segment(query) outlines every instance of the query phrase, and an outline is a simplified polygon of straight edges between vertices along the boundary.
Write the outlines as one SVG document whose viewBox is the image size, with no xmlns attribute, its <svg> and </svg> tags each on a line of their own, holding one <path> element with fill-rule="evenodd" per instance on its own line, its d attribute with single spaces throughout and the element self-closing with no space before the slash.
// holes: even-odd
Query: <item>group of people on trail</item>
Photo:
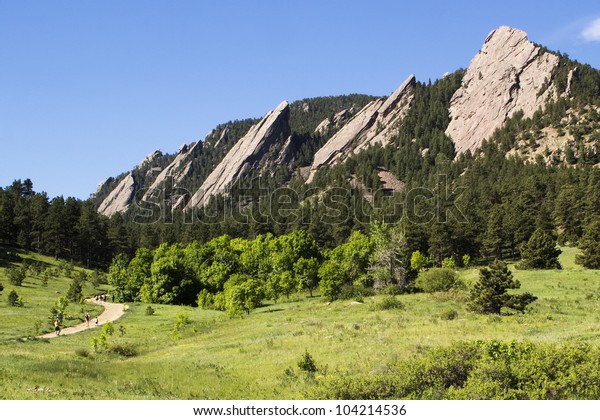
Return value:
<svg viewBox="0 0 600 420">
<path fill-rule="evenodd" d="M 60 315 L 54 320 L 54 326 L 55 336 L 59 336 L 61 332 L 62 320 L 62 314 L 58 314 Z M 90 319 L 91 317 L 89 313 L 90 312 L 86 313 L 85 318 L 87 326 L 88 328 L 90 325 Z M 96 316 L 95 322 L 95 326 L 98 326 L 99 322 L 98 316 L 97 318 Z"/>
<path fill-rule="evenodd" d="M 107 295 L 96 295 L 95 298 L 96 301 L 100 301 L 107 302 Z M 114 302 L 114 299 L 113 300 Z"/>
<path fill-rule="evenodd" d="M 90 323 L 90 314 L 88 313 L 87 312 L 85 316 L 87 327 L 89 327 Z M 98 317 L 96 317 L 95 322 L 95 326 L 98 326 L 99 321 Z"/>
</svg>

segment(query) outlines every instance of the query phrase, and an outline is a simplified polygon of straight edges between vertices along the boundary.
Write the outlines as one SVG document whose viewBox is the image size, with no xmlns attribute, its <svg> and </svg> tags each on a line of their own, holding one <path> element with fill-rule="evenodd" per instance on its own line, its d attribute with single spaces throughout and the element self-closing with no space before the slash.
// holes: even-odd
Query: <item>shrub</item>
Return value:
<svg viewBox="0 0 600 420">
<path fill-rule="evenodd" d="M 298 362 L 298 367 L 303 371 L 309 373 L 313 373 L 317 371 L 317 368 L 314 360 L 310 353 L 306 350 L 302 357 L 301 358 Z"/>
<path fill-rule="evenodd" d="M 27 269 L 24 267 L 10 267 L 6 269 L 6 273 L 8 277 L 11 284 L 17 286 L 21 286 L 23 282 L 26 277 Z"/>
<path fill-rule="evenodd" d="M 338 296 L 339 299 L 344 300 L 351 300 L 362 301 L 364 297 L 367 297 L 375 295 L 373 289 L 363 286 L 358 285 L 353 285 L 351 286 L 343 286 Z"/>
<path fill-rule="evenodd" d="M 460 342 L 447 347 L 434 348 L 421 355 L 394 363 L 381 373 L 352 375 L 341 373 L 330 373 L 308 392 L 307 398 L 333 400 L 434 399 L 489 400 L 493 399 L 534 400 L 557 400 L 578 399 L 596 400 L 600 398 L 600 362 L 600 350 L 585 343 L 577 342 L 559 345 L 524 343 L 513 341 L 505 342 L 491 341 Z"/>
<path fill-rule="evenodd" d="M 385 296 L 381 301 L 375 302 L 372 306 L 374 310 L 384 310 L 403 309 L 405 308 L 404 304 L 394 296 Z"/>
<path fill-rule="evenodd" d="M 416 281 L 416 286 L 425 292 L 432 293 L 432 292 L 445 291 L 455 288 L 462 288 L 464 285 L 455 271 L 448 268 L 433 268 L 425 272 L 419 274 Z"/>
<path fill-rule="evenodd" d="M 11 306 L 15 307 L 19 307 L 23 306 L 23 302 L 22 299 L 15 290 L 13 290 L 9 293 L 8 298 L 8 304 Z"/>
<path fill-rule="evenodd" d="M 108 351 L 112 353 L 118 354 L 118 355 L 129 358 L 130 357 L 134 357 L 138 355 L 138 353 L 136 349 L 133 345 L 125 343 L 121 344 L 115 344 L 109 347 Z"/>
<path fill-rule="evenodd" d="M 423 269 L 427 262 L 427 258 L 419 251 L 418 250 L 414 252 L 413 252 L 411 256 L 410 262 L 411 268 L 412 269 L 416 271 L 421 271 L 419 270 Z"/>
<path fill-rule="evenodd" d="M 442 262 L 442 267 L 445 268 L 452 269 L 456 269 L 456 263 L 453 257 L 447 257 L 449 258 L 444 258 Z"/>
<path fill-rule="evenodd" d="M 440 318 L 443 320 L 453 320 L 457 318 L 458 317 L 458 313 L 456 310 L 452 309 L 448 309 L 441 313 Z"/>
<path fill-rule="evenodd" d="M 203 289 L 198 293 L 197 300 L 197 306 L 203 309 L 208 309 L 212 308 L 213 304 L 213 295 L 205 289 Z"/>
<path fill-rule="evenodd" d="M 462 256 L 462 261 L 463 267 L 467 268 L 469 267 L 471 263 L 471 259 L 470 255 L 466 254 Z"/>
<path fill-rule="evenodd" d="M 89 357 L 90 353 L 89 350 L 83 348 L 79 348 L 75 350 L 75 354 L 78 356 L 85 358 Z"/>
</svg>

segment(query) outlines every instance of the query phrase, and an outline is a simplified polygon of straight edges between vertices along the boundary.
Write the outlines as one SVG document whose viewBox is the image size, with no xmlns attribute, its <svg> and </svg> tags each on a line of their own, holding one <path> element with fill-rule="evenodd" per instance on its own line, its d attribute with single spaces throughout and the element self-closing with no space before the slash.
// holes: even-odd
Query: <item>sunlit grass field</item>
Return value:
<svg viewBox="0 0 600 420">
<path fill-rule="evenodd" d="M 147 304 L 131 304 L 123 317 L 114 324 L 115 332 L 109 339 L 109 345 L 116 345 L 135 350 L 136 356 L 126 357 L 108 351 L 94 352 L 90 344 L 91 338 L 100 335 L 101 327 L 51 340 L 25 339 L 33 334 L 35 320 L 47 318 L 53 302 L 68 289 L 69 278 L 58 278 L 44 288 L 39 280 L 28 278 L 22 287 L 11 286 L 0 267 L 0 281 L 5 287 L 0 298 L 0 396 L 7 399 L 301 399 L 320 377 L 335 371 L 354 373 L 378 372 L 394 361 L 460 340 L 528 340 L 536 342 L 560 342 L 582 340 L 595 345 L 600 344 L 600 271 L 586 270 L 574 264 L 575 249 L 564 247 L 561 259 L 564 270 L 523 271 L 512 268 L 515 277 L 521 281 L 521 292 L 531 292 L 539 298 L 525 315 L 494 316 L 476 315 L 465 310 L 467 292 L 401 295 L 397 298 L 404 304 L 402 309 L 378 310 L 375 305 L 383 296 L 365 298 L 363 303 L 339 300 L 330 304 L 320 297 L 310 298 L 301 293 L 289 302 L 271 303 L 242 318 L 232 318 L 221 312 L 185 307 L 153 305 L 154 315 L 146 315 Z M 316 378 L 299 370 L 298 362 L 306 350 L 313 356 L 319 370 Z M 15 309 L 7 305 L 7 294 L 13 289 L 23 296 L 25 307 Z M 467 284 L 477 280 L 478 269 L 460 271 Z M 182 314 L 187 315 L 190 322 L 175 332 L 176 318 Z M 442 320 L 442 314 L 454 309 L 458 315 L 454 320 Z M 74 315 L 82 316 L 80 306 L 71 304 L 69 308 Z M 53 260 L 30 254 L 29 258 L 38 258 L 49 264 L 56 264 Z M 85 293 L 94 294 L 94 290 L 88 284 Z"/>
</svg>

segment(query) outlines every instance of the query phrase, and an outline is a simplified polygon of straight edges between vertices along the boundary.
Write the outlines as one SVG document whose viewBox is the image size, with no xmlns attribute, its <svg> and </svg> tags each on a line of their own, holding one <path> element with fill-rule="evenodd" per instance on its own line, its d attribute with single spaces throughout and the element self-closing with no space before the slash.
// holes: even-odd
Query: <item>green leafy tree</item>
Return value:
<svg viewBox="0 0 600 420">
<path fill-rule="evenodd" d="M 226 299 L 226 307 L 228 312 L 233 315 L 238 315 L 243 313 L 250 314 L 250 311 L 261 305 L 265 295 L 263 286 L 258 280 L 252 279 L 239 275 L 234 275 L 228 282 L 225 293 Z"/>
<path fill-rule="evenodd" d="M 320 267 L 318 272 L 320 280 L 319 287 L 321 294 L 326 297 L 331 301 L 335 301 L 341 292 L 345 277 L 343 269 L 339 262 L 334 259 L 330 259 L 325 261 Z"/>
<path fill-rule="evenodd" d="M 468 309 L 474 312 L 486 314 L 500 314 L 503 307 L 511 308 L 518 311 L 523 312 L 528 305 L 538 298 L 529 293 L 525 293 L 520 295 L 511 295 L 507 293 L 507 289 L 515 289 L 520 288 L 520 282 L 514 278 L 508 267 L 504 262 L 496 260 L 488 267 L 480 269 L 479 279 L 471 290 L 468 301 Z"/>
<path fill-rule="evenodd" d="M 579 246 L 581 253 L 576 256 L 576 263 L 590 269 L 600 269 L 600 218 L 597 218 L 585 227 L 584 233 L 580 241 Z"/>
<path fill-rule="evenodd" d="M 522 261 L 518 268 L 533 269 L 560 269 L 561 267 L 558 257 L 562 251 L 558 249 L 555 242 L 551 236 L 543 230 L 538 228 L 534 232 L 527 243 L 523 244 L 521 247 Z"/>
<path fill-rule="evenodd" d="M 319 267 L 320 265 L 317 259 L 313 257 L 309 258 L 302 257 L 297 260 L 293 267 L 294 274 L 297 279 L 297 286 L 299 291 L 305 289 L 309 291 L 311 297 L 313 297 L 313 290 L 319 285 Z"/>
<path fill-rule="evenodd" d="M 371 258 L 372 263 L 370 267 L 374 281 L 374 287 L 381 289 L 390 286 L 398 286 L 401 290 L 406 288 L 407 284 L 407 269 L 409 264 L 407 243 L 402 226 L 398 224 L 394 226 L 386 225 L 382 223 L 374 223 L 371 225 L 374 248 Z"/>
<path fill-rule="evenodd" d="M 426 256 L 422 254 L 419 250 L 412 252 L 410 263 L 412 269 L 416 271 L 421 271 L 424 267 L 427 262 L 427 260 Z"/>
<path fill-rule="evenodd" d="M 144 284 L 140 292 L 141 300 L 146 303 L 180 304 L 189 305 L 195 304 L 200 287 L 200 283 L 196 276 L 186 263 L 184 248 L 178 244 L 173 245 L 163 244 L 155 251 L 153 261 L 150 269 L 151 277 Z"/>
<path fill-rule="evenodd" d="M 112 288 L 112 292 L 116 300 L 121 302 L 134 301 L 133 297 L 130 292 L 128 285 L 129 281 L 127 271 L 129 260 L 125 254 L 118 254 L 113 259 L 108 271 L 108 281 Z"/>
</svg>

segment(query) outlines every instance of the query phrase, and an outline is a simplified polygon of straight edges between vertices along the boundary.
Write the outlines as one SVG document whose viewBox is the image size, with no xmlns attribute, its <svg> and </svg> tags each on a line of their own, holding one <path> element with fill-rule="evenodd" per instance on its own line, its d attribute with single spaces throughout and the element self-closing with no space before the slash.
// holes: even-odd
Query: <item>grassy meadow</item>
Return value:
<svg viewBox="0 0 600 420">
<path fill-rule="evenodd" d="M 376 306 L 385 296 L 367 297 L 364 302 L 336 301 L 330 304 L 320 297 L 310 298 L 301 293 L 289 302 L 271 303 L 242 318 L 231 318 L 224 313 L 187 307 L 152 305 L 155 314 L 147 315 L 148 304 L 131 303 L 124 316 L 114 324 L 115 332 L 109 339 L 109 346 L 129 350 L 129 358 L 111 351 L 94 352 L 89 342 L 101 333 L 101 328 L 95 328 L 76 334 L 49 340 L 33 338 L 36 321 L 42 320 L 44 332 L 50 330 L 48 319 L 53 301 L 67 291 L 70 280 L 65 277 L 53 278 L 45 288 L 39 279 L 27 277 L 22 287 L 11 286 L 0 266 L 0 282 L 5 286 L 0 296 L 0 395 L 6 399 L 302 399 L 319 378 L 333 372 L 356 374 L 380 371 L 395 361 L 461 340 L 527 340 L 535 342 L 563 342 L 580 340 L 600 346 L 600 271 L 586 270 L 574 264 L 575 248 L 563 248 L 561 259 L 563 270 L 521 271 L 511 266 L 514 276 L 522 282 L 519 293 L 530 292 L 539 298 L 525 315 L 495 316 L 478 315 L 465 311 L 467 291 L 430 294 L 399 295 L 403 308 L 384 310 Z M 306 350 L 311 354 L 319 370 L 315 377 L 299 370 L 298 362 Z M 26 306 L 17 308 L 7 306 L 7 294 L 14 289 L 23 297 Z M 81 305 L 71 304 L 67 310 L 72 324 L 83 318 Z M 467 284 L 477 280 L 478 268 L 460 271 Z M 23 257 L 40 260 L 46 264 L 57 264 L 53 259 L 30 254 Z M 448 321 L 444 315 L 455 310 L 458 316 Z M 83 293 L 90 295 L 96 292 L 88 283 Z"/>
</svg>

